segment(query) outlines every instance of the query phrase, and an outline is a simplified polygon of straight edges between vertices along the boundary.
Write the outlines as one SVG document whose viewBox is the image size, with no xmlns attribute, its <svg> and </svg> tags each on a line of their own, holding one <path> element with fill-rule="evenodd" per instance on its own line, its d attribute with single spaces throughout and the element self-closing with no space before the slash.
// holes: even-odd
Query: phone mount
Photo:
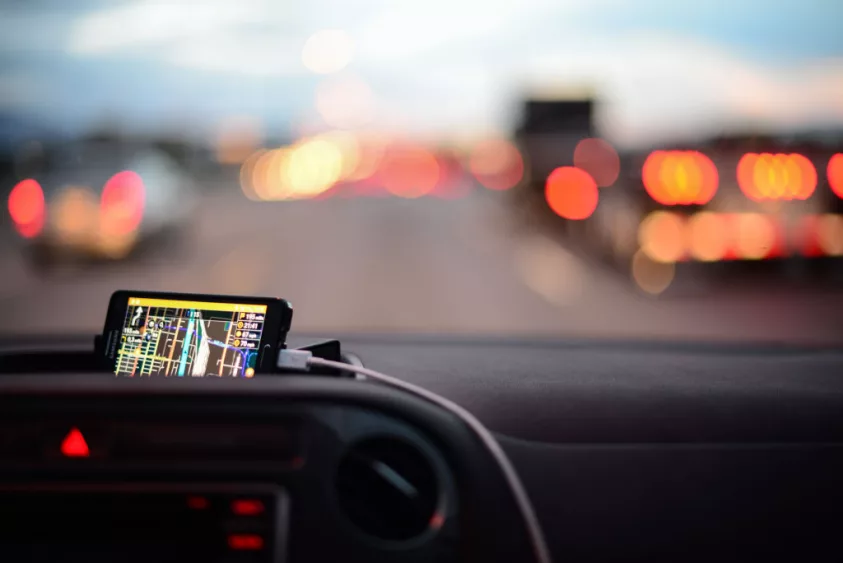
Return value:
<svg viewBox="0 0 843 563">
<path fill-rule="evenodd" d="M 332 339 L 296 348 L 298 350 L 309 351 L 316 357 L 337 362 L 352 364 L 360 361 L 355 362 L 356 358 L 342 353 L 340 340 Z M 314 375 L 322 375 L 340 377 L 354 377 L 353 373 L 320 366 L 311 366 L 308 373 Z"/>
</svg>

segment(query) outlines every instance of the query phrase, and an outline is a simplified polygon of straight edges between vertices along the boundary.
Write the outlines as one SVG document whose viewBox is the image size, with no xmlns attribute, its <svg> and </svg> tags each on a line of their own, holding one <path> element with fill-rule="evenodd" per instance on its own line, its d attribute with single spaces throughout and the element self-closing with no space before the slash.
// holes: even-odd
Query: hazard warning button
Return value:
<svg viewBox="0 0 843 563">
<path fill-rule="evenodd" d="M 66 457 L 90 457 L 90 451 L 87 443 L 81 431 L 77 428 L 73 426 L 64 438 L 61 444 L 61 452 Z"/>
</svg>

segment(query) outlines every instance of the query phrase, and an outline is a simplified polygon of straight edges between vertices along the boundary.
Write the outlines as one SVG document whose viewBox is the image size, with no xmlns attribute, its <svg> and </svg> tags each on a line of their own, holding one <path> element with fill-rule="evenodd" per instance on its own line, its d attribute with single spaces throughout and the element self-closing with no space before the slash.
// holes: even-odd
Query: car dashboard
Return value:
<svg viewBox="0 0 843 563">
<path fill-rule="evenodd" d="M 12 561 L 181 561 L 534 561 L 526 526 L 499 467 L 470 429 L 449 412 L 398 390 L 350 378 L 276 375 L 242 379 L 119 379 L 85 370 L 89 338 L 3 343 L 0 391 L 0 559 Z M 657 561 L 838 560 L 843 554 L 835 535 L 843 518 L 843 353 L 835 349 L 610 342 L 352 336 L 343 343 L 367 365 L 437 392 L 467 408 L 495 433 L 527 489 L 555 561 Z"/>
</svg>

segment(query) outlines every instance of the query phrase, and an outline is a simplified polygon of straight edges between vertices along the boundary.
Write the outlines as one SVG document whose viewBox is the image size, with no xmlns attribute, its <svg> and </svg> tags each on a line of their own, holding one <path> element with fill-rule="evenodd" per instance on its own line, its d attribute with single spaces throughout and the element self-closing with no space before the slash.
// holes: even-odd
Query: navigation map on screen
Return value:
<svg viewBox="0 0 843 563">
<path fill-rule="evenodd" d="M 203 302 L 129 297 L 114 373 L 119 376 L 140 376 L 195 377 L 211 376 L 230 377 L 253 377 L 267 310 L 267 305 Z"/>
</svg>

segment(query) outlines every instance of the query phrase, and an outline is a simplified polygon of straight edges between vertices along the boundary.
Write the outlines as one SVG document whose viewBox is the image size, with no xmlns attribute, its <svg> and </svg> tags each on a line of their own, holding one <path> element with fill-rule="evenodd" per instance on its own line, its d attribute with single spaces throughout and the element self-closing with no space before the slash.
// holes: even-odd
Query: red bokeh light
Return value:
<svg viewBox="0 0 843 563">
<path fill-rule="evenodd" d="M 711 160 L 705 155 L 696 151 L 655 151 L 647 157 L 642 170 L 642 180 L 648 193 L 655 201 L 664 205 L 677 205 L 706 204 L 711 200 L 717 191 L 719 179 L 716 168 Z"/>
<path fill-rule="evenodd" d="M 618 178 L 620 171 L 620 160 L 617 152 L 611 144 L 601 138 L 588 138 L 580 141 L 575 148 L 573 159 L 575 166 L 589 173 L 599 187 L 610 187 Z"/>
<path fill-rule="evenodd" d="M 145 200 L 145 191 L 142 179 L 138 174 L 132 171 L 122 171 L 111 177 L 104 186 L 100 203 L 100 213 L 102 232 L 107 235 L 126 235 L 135 231 L 140 224 L 143 216 Z"/>
<path fill-rule="evenodd" d="M 838 153 L 833 155 L 829 161 L 827 169 L 827 176 L 830 187 L 835 194 L 840 198 L 843 198 L 843 153 Z"/>
<path fill-rule="evenodd" d="M 811 196 L 817 186 L 817 173 L 812 163 L 804 155 L 796 154 L 747 153 L 740 160 L 737 167 L 737 178 L 739 186 L 745 195 L 753 201 L 774 200 L 804 200 Z"/>
<path fill-rule="evenodd" d="M 187 504 L 190 509 L 195 510 L 204 510 L 210 508 L 210 502 L 206 497 L 202 496 L 191 496 L 187 498 Z"/>
<path fill-rule="evenodd" d="M 799 235 L 798 239 L 801 243 L 799 250 L 802 255 L 808 257 L 817 257 L 823 255 L 823 251 L 817 238 L 818 226 L 818 217 L 814 215 L 807 215 L 802 217 L 800 222 L 796 225 L 796 230 Z"/>
<path fill-rule="evenodd" d="M 551 172 L 547 180 L 545 194 L 548 205 L 560 217 L 573 220 L 581 220 L 590 217 L 597 207 L 599 195 L 597 185 L 593 178 L 587 172 L 575 167 L 560 167 Z"/>
<path fill-rule="evenodd" d="M 481 185 L 491 190 L 501 191 L 510 189 L 517 185 L 522 180 L 524 173 L 524 164 L 522 156 L 514 144 L 502 139 L 491 139 L 482 142 L 475 146 L 471 154 L 469 162 L 469 168 L 472 174 Z"/>
<path fill-rule="evenodd" d="M 265 509 L 264 504 L 261 500 L 253 499 L 238 499 L 231 502 L 231 509 L 234 514 L 241 516 L 255 516 L 263 513 Z"/>
<path fill-rule="evenodd" d="M 231 534 L 228 538 L 228 544 L 231 549 L 236 550 L 242 550 L 251 551 L 264 549 L 264 538 L 256 534 Z"/>
<path fill-rule="evenodd" d="M 394 195 L 407 198 L 417 198 L 432 192 L 436 186 L 440 175 L 440 168 L 436 158 L 430 151 L 420 147 L 403 146 L 390 148 L 381 164 L 380 171 L 382 181 L 385 188 Z"/>
<path fill-rule="evenodd" d="M 26 179 L 14 186 L 8 198 L 8 211 L 18 233 L 25 238 L 31 238 L 37 236 L 43 228 L 46 208 L 43 191 L 39 183 L 33 179 Z"/>
</svg>

